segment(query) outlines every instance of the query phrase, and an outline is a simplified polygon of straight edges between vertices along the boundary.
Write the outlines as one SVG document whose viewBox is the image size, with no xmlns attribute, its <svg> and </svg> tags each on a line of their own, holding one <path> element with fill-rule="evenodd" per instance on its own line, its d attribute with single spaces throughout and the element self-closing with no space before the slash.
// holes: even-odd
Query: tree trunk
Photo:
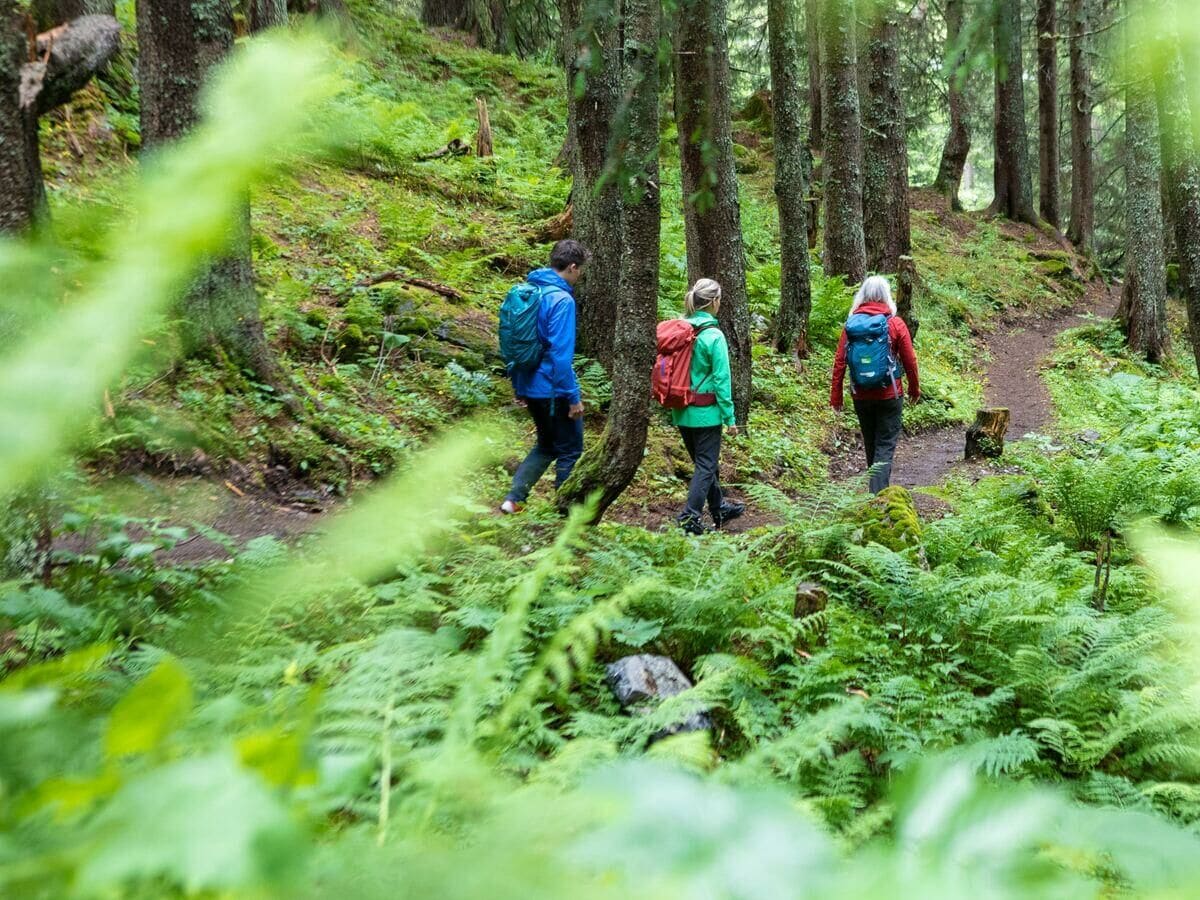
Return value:
<svg viewBox="0 0 1200 900">
<path fill-rule="evenodd" d="M 1023 62 L 1021 46 L 1020 0 L 996 0 L 993 26 L 995 58 L 995 137 L 994 198 L 990 212 L 1034 225 L 1039 224 L 1033 203 L 1023 87 Z"/>
<path fill-rule="evenodd" d="M 751 394 L 751 337 L 739 203 L 731 130 L 730 74 L 728 57 L 726 0 L 682 0 L 676 29 L 675 64 L 675 112 L 679 138 L 689 281 L 712 276 L 721 282 L 723 295 L 719 319 L 730 349 L 736 422 L 746 424 Z"/>
<path fill-rule="evenodd" d="M 257 33 L 278 27 L 287 27 L 288 21 L 287 0 L 248 0 L 248 23 L 251 33 Z"/>
<path fill-rule="evenodd" d="M 968 73 L 966 66 L 968 55 L 962 28 L 963 24 L 964 0 L 946 0 L 945 15 L 947 34 L 946 43 L 947 51 L 949 132 L 946 139 L 933 189 L 948 197 L 954 210 L 962 210 L 958 194 L 971 142 L 965 90 Z"/>
<path fill-rule="evenodd" d="M 1059 187 L 1058 95 L 1058 63 L 1057 0 L 1037 0 L 1037 30 L 1039 145 L 1039 209 L 1042 218 L 1057 229 L 1061 226 Z"/>
<path fill-rule="evenodd" d="M 1093 162 L 1092 110 L 1094 105 L 1090 57 L 1091 47 L 1089 7 L 1090 0 L 1069 0 L 1070 32 L 1069 40 L 1072 171 L 1071 204 L 1068 237 L 1077 248 L 1089 254 L 1093 249 L 1095 184 Z"/>
<path fill-rule="evenodd" d="M 893 0 L 870 0 L 866 5 L 868 28 L 864 79 L 866 94 L 863 110 L 863 195 L 865 247 L 868 271 L 894 273 L 899 271 L 901 257 L 910 255 L 911 247 L 908 190 L 908 158 L 904 99 L 901 91 L 902 77 L 899 47 L 899 14 Z"/>
<path fill-rule="evenodd" d="M 1126 243 L 1125 280 L 1118 316 L 1127 334 L 1129 347 L 1154 362 L 1164 357 L 1168 343 L 1166 312 L 1165 268 L 1160 181 L 1160 150 L 1157 115 L 1151 73 L 1150 47 L 1140 34 L 1142 28 L 1130 28 L 1126 59 L 1126 139 L 1125 162 L 1126 190 Z"/>
<path fill-rule="evenodd" d="M 564 0 L 563 23 L 572 23 L 567 77 L 570 114 L 575 139 L 571 157 L 574 236 L 592 252 L 586 275 L 577 288 L 577 352 L 597 360 L 612 374 L 621 251 L 621 192 L 609 169 L 614 121 L 621 101 L 620 4 L 614 0 L 596 0 L 582 5 L 578 0 Z"/>
<path fill-rule="evenodd" d="M 22 106 L 20 89 L 22 68 L 28 57 L 28 42 L 24 25 L 24 16 L 15 0 L 0 0 L 0 233 L 21 234 L 31 228 L 44 207 L 44 190 L 37 146 L 36 116 Z"/>
<path fill-rule="evenodd" d="M 822 166 L 825 207 L 824 269 L 828 275 L 844 275 L 849 283 L 857 283 L 865 277 L 866 265 L 863 214 L 861 125 L 857 76 L 855 3 L 851 0 L 820 0 L 820 26 L 821 55 L 824 68 L 823 91 L 823 114 L 825 118 L 825 152 Z"/>
<path fill-rule="evenodd" d="M 459 29 L 465 29 L 467 17 L 467 5 L 466 0 L 423 0 L 421 8 L 421 20 L 424 25 L 431 27 L 445 27 Z"/>
<path fill-rule="evenodd" d="M 197 97 L 211 69 L 225 57 L 233 43 L 232 7 L 226 2 L 209 3 L 202 0 L 139 0 L 137 7 L 141 109 L 141 133 L 144 150 L 152 151 L 185 135 L 198 121 Z M 278 365 L 265 340 L 253 278 L 250 244 L 249 203 L 245 202 L 230 230 L 228 252 L 199 273 L 180 305 L 183 342 L 188 353 L 211 352 L 248 369 L 267 384 L 278 384 L 281 380 Z"/>
<path fill-rule="evenodd" d="M 1189 336 L 1197 368 L 1200 374 L 1200 156 L 1194 128 L 1196 112 L 1190 108 L 1187 82 L 1176 31 L 1163 27 L 1155 56 L 1161 63 L 1154 68 L 1155 89 L 1159 119 L 1163 180 L 1169 206 L 1180 267 L 1180 285 L 1187 311 Z"/>
<path fill-rule="evenodd" d="M 33 0 L 30 7 L 38 33 L 43 32 L 81 17 L 89 15 L 105 15 L 115 17 L 115 0 Z"/>
<path fill-rule="evenodd" d="M 768 0 L 768 16 L 775 166 L 775 188 L 780 224 L 780 302 L 773 338 L 777 351 L 807 357 L 807 325 L 811 308 L 806 200 L 809 186 L 801 122 L 803 113 L 799 70 L 800 62 L 794 0 Z"/>
<path fill-rule="evenodd" d="M 619 127 L 625 141 L 620 181 L 624 188 L 619 287 L 615 300 L 616 312 L 612 399 L 602 440 L 581 459 L 559 495 L 560 505 L 580 502 L 596 490 L 600 491 L 597 520 L 633 479 L 643 457 L 650 416 L 650 373 L 654 363 L 658 289 L 661 209 L 659 183 L 659 75 L 658 48 L 661 25 L 660 0 L 624 0 L 624 39 L 625 87 Z"/>
<path fill-rule="evenodd" d="M 820 150 L 823 146 L 822 88 L 823 83 L 820 47 L 819 10 L 821 0 L 805 0 L 805 18 L 808 60 L 810 125 L 809 132 L 810 147 L 814 150 Z"/>
</svg>

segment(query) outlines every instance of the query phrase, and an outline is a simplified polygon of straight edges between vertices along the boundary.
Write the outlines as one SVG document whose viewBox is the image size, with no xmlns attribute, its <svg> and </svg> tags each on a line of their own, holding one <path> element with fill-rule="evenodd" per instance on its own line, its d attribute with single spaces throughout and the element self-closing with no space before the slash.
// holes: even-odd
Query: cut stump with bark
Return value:
<svg viewBox="0 0 1200 900">
<path fill-rule="evenodd" d="M 828 601 L 828 593 L 824 587 L 814 582 L 805 581 L 797 583 L 793 613 L 794 620 L 800 621 L 826 610 Z M 824 644 L 826 637 L 825 626 L 823 622 L 815 631 L 797 637 L 796 649 L 798 653 L 805 654 L 812 649 L 814 644 Z"/>
<path fill-rule="evenodd" d="M 978 410 L 974 422 L 966 431 L 965 459 L 969 460 L 983 457 L 998 458 L 1003 452 L 1005 434 L 1010 420 L 1010 409 L 997 407 Z"/>
<path fill-rule="evenodd" d="M 481 97 L 475 97 L 477 111 L 478 127 L 475 146 L 476 157 L 487 158 L 493 156 L 493 139 L 489 113 L 486 100 Z"/>
</svg>

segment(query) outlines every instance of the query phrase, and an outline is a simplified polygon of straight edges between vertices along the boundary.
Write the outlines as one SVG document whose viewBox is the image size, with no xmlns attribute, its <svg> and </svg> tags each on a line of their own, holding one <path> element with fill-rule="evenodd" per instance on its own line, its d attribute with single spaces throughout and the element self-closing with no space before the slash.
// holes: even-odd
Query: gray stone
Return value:
<svg viewBox="0 0 1200 900">
<path fill-rule="evenodd" d="M 1080 442 L 1088 444 L 1093 444 L 1098 442 L 1102 436 L 1099 432 L 1093 429 L 1088 429 L 1078 434 L 1077 438 Z"/>
<path fill-rule="evenodd" d="M 607 680 L 616 698 L 622 707 L 636 714 L 647 714 L 653 707 L 652 700 L 674 696 L 694 686 L 669 657 L 644 654 L 623 657 L 606 666 Z M 705 712 L 696 712 L 681 722 L 656 734 L 654 740 L 673 734 L 711 728 L 711 721 Z"/>
</svg>

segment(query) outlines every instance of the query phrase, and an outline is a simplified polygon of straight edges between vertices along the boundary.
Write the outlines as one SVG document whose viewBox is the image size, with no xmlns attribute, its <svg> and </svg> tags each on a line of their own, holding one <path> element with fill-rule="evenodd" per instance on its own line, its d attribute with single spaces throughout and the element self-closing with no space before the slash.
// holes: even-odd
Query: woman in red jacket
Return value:
<svg viewBox="0 0 1200 900">
<path fill-rule="evenodd" d="M 899 318 L 888 281 L 881 276 L 869 276 L 862 284 L 855 296 L 849 315 L 885 316 L 892 359 L 900 364 L 883 386 L 864 387 L 855 383 L 857 369 L 852 365 L 850 390 L 855 411 L 860 424 L 868 467 L 872 469 L 870 480 L 870 491 L 877 493 L 889 485 L 893 457 L 901 429 L 904 391 L 903 379 L 907 377 L 909 399 L 915 403 L 920 397 L 918 368 L 910 334 L 904 321 Z M 830 403 L 839 412 L 843 406 L 843 386 L 847 365 L 847 330 L 843 329 L 835 357 Z"/>
</svg>

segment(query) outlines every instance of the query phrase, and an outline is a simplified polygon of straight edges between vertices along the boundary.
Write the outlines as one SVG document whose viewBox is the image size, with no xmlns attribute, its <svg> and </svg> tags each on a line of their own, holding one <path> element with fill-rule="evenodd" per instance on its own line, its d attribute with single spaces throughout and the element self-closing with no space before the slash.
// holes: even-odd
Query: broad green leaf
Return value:
<svg viewBox="0 0 1200 900">
<path fill-rule="evenodd" d="M 190 892 L 255 886 L 274 881 L 287 869 L 295 871 L 302 848 L 299 831 L 281 804 L 258 778 L 241 768 L 230 753 L 221 753 L 187 760 L 157 770 L 123 787 L 99 814 L 95 823 L 93 851 L 80 872 L 80 881 L 92 888 L 121 885 L 136 879 L 165 878 Z"/>
<path fill-rule="evenodd" d="M 184 721 L 192 707 L 192 693 L 190 679 L 178 662 L 169 658 L 163 660 L 148 676 L 138 683 L 122 698 L 111 714 L 105 738 L 105 749 L 109 758 L 148 752 L 160 746 L 165 737 Z"/>
</svg>

